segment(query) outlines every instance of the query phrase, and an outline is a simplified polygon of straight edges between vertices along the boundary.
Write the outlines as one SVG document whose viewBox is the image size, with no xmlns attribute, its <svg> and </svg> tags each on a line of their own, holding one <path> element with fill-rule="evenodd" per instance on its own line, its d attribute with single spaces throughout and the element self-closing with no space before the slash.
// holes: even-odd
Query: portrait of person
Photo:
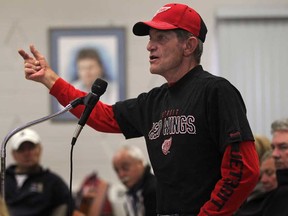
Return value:
<svg viewBox="0 0 288 216">
<path fill-rule="evenodd" d="M 114 77 L 108 71 L 107 67 L 104 63 L 100 53 L 96 48 L 88 47 L 82 47 L 77 53 L 73 65 L 71 81 L 75 87 L 81 90 L 86 92 L 90 92 L 93 84 L 98 77 L 108 82 L 108 87 L 105 93 L 101 97 L 101 99 L 111 104 L 117 100 L 119 96 L 117 89 L 118 86 L 116 82 Z"/>
<path fill-rule="evenodd" d="M 61 29 L 50 29 L 51 55 L 51 67 L 57 69 L 58 73 L 65 80 L 72 83 L 78 89 L 85 92 L 91 92 L 91 88 L 96 79 L 99 78 L 105 80 L 108 84 L 107 88 L 100 100 L 108 104 L 113 104 L 118 101 L 126 99 L 125 80 L 125 62 L 124 29 L 120 28 L 102 29 L 87 29 L 83 28 Z M 52 114 L 65 108 L 52 98 Z M 56 120 L 75 120 L 74 116 L 67 112 L 60 116 L 57 116 Z"/>
<path fill-rule="evenodd" d="M 72 82 L 76 88 L 77 88 L 83 91 L 90 91 L 92 86 L 94 82 L 97 78 L 102 78 L 106 74 L 105 73 L 102 61 L 96 49 L 88 48 L 84 48 L 79 51 L 79 52 L 76 59 L 76 63 L 78 79 L 76 81 Z"/>
</svg>

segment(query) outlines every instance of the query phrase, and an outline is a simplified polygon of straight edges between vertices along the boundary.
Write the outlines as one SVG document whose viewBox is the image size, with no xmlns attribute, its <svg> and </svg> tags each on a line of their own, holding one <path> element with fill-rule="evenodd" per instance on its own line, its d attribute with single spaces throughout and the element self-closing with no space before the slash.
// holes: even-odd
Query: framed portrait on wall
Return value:
<svg viewBox="0 0 288 216">
<path fill-rule="evenodd" d="M 100 98 L 101 101 L 108 104 L 113 104 L 117 101 L 126 99 L 126 92 L 125 59 L 126 55 L 125 44 L 125 28 L 53 28 L 49 29 L 50 55 L 50 64 L 52 69 L 62 78 L 77 88 L 88 93 L 91 91 L 91 87 L 95 80 L 98 78 L 105 80 L 108 84 L 106 91 Z M 51 99 L 51 110 L 53 114 L 64 108 L 53 96 Z M 73 115 L 67 112 L 52 119 L 58 121 L 77 120 Z"/>
</svg>

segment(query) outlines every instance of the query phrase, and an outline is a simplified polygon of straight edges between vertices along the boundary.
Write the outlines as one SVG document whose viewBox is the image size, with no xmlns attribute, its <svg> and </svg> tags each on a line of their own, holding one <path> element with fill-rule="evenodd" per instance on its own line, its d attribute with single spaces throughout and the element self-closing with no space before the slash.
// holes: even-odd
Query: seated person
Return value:
<svg viewBox="0 0 288 216">
<path fill-rule="evenodd" d="M 47 169 L 45 169 L 40 165 L 40 161 L 42 150 L 40 137 L 34 130 L 28 129 L 24 129 L 11 137 L 10 142 L 12 145 L 12 155 L 15 161 L 15 164 L 11 165 L 6 169 L 5 192 L 5 199 L 11 216 L 58 216 L 68 215 L 68 208 L 71 200 L 69 193 L 69 189 L 61 177 Z"/>
<path fill-rule="evenodd" d="M 274 190 L 276 187 L 277 189 L 277 181 L 276 170 L 275 161 L 272 155 L 272 150 L 270 150 L 263 155 L 261 160 L 260 173 L 261 174 L 260 179 L 261 184 L 264 192 L 268 192 Z"/>
<path fill-rule="evenodd" d="M 73 216 L 79 216 L 83 215 L 88 216 L 113 216 L 113 212 L 111 204 L 108 198 L 108 192 L 109 184 L 105 181 L 98 177 L 98 175 L 94 172 L 93 172 L 86 177 L 80 187 L 79 191 L 76 193 L 75 202 L 77 210 L 75 211 Z"/>
<path fill-rule="evenodd" d="M 258 156 L 259 162 L 260 164 L 262 159 L 263 161 L 263 155 L 267 152 L 272 149 L 271 146 L 271 142 L 268 137 L 267 137 L 263 135 L 254 135 L 256 149 Z M 265 193 L 265 189 L 264 189 L 262 184 L 260 181 L 260 177 L 259 180 L 256 186 L 252 192 L 247 199 L 248 201 L 253 198 L 258 196 L 260 194 Z"/>
<path fill-rule="evenodd" d="M 258 215 L 260 216 L 263 209 L 266 204 L 266 198 L 270 196 L 273 190 L 277 188 L 277 183 L 276 170 L 275 163 L 274 159 L 272 155 L 272 150 L 268 151 L 262 156 L 261 161 L 260 172 L 261 174 L 259 182 L 261 187 L 261 192 L 247 200 L 247 202 L 242 205 L 242 206 L 235 215 L 238 216 L 249 216 L 247 215 L 254 216 Z"/>
<path fill-rule="evenodd" d="M 150 172 L 150 167 L 145 160 L 144 156 L 141 150 L 134 146 L 124 146 L 117 151 L 114 155 L 113 160 L 113 165 L 116 173 L 121 182 L 124 184 L 127 189 L 127 201 L 125 204 L 125 208 L 128 216 L 140 215 L 143 216 L 151 216 L 156 215 L 156 179 L 154 175 Z"/>
<path fill-rule="evenodd" d="M 271 191 L 266 193 L 265 197 L 259 201 L 259 204 L 252 209 L 254 211 L 245 211 L 241 208 L 237 216 L 287 216 L 288 214 L 288 161 L 288 118 L 274 121 L 271 126 L 272 136 L 272 144 L 271 142 L 272 150 L 272 155 L 275 162 L 277 182 L 277 188 Z"/>
</svg>

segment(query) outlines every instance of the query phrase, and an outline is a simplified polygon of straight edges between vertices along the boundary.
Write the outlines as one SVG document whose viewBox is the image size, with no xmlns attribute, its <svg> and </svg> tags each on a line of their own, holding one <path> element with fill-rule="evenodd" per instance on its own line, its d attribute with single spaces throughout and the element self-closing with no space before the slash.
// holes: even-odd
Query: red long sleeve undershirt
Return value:
<svg viewBox="0 0 288 216">
<path fill-rule="evenodd" d="M 248 196 L 252 191 L 256 185 L 258 181 L 260 173 L 259 162 L 256 149 L 253 141 L 248 141 L 238 144 L 232 144 L 228 145 L 226 149 L 222 160 L 221 169 L 222 178 L 218 181 L 213 191 L 212 191 L 210 200 L 203 205 L 198 216 L 231 216 L 240 206 L 244 202 Z"/>
<path fill-rule="evenodd" d="M 213 191 L 212 191 L 210 200 L 203 205 L 198 216 L 231 216 L 241 205 L 252 191 L 257 183 L 259 176 L 259 166 L 257 153 L 253 141 L 248 141 L 238 144 L 232 144 L 227 146 L 222 160 L 221 169 L 222 178 L 217 183 Z M 106 105 L 100 101 L 96 104 L 96 108 L 92 112 L 87 122 L 88 125 L 98 131 L 113 133 L 122 133 L 114 116 L 113 110 L 111 105 Z M 51 89 L 50 94 L 56 97 L 64 107 L 76 98 L 84 96 L 86 93 L 77 90 L 72 86 L 60 78 L 59 78 Z M 84 106 L 79 106 L 71 110 L 74 115 L 79 118 L 84 110 Z"/>
<path fill-rule="evenodd" d="M 102 132 L 117 133 L 121 133 L 119 126 L 114 117 L 114 114 L 111 105 L 104 104 L 99 100 L 94 109 L 93 109 L 87 122 L 88 125 L 98 131 Z M 59 78 L 50 90 L 50 94 L 54 96 L 58 100 L 61 105 L 65 106 L 75 99 L 86 95 L 87 93 L 81 91 L 76 89 L 71 85 L 65 81 L 61 78 Z M 83 112 L 85 107 L 84 105 L 81 105 L 69 111 L 79 119 Z"/>
</svg>

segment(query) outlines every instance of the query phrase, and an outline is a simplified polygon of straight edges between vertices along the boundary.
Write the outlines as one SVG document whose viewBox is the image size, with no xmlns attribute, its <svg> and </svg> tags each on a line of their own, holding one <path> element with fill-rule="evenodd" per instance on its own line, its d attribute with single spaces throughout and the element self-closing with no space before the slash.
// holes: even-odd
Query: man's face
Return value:
<svg viewBox="0 0 288 216">
<path fill-rule="evenodd" d="M 276 188 L 277 186 L 277 182 L 276 171 L 275 162 L 273 157 L 269 157 L 261 163 L 260 170 L 261 174 L 260 181 L 262 184 L 265 191 L 270 191 Z"/>
<path fill-rule="evenodd" d="M 78 69 L 78 75 L 79 77 L 82 81 L 85 86 L 90 90 L 93 84 L 96 79 L 102 77 L 103 73 L 101 65 L 94 59 L 90 58 L 85 58 L 87 59 L 81 59 L 79 60 L 77 65 Z"/>
<path fill-rule="evenodd" d="M 13 153 L 14 160 L 16 161 L 17 165 L 20 170 L 24 171 L 39 164 L 41 153 L 41 148 L 39 144 L 36 145 L 30 142 L 25 142 L 21 144 L 18 150 L 13 150 L 12 155 Z"/>
<path fill-rule="evenodd" d="M 174 74 L 183 67 L 184 50 L 185 46 L 185 42 L 178 39 L 177 34 L 173 31 L 162 31 L 154 29 L 150 29 L 150 39 L 147 45 L 147 49 L 150 53 L 149 59 L 150 65 L 150 72 L 153 74 L 157 74 L 161 75 L 165 77 L 169 76 L 169 74 Z"/>
<path fill-rule="evenodd" d="M 128 151 L 122 151 L 115 155 L 113 159 L 113 163 L 114 169 L 118 176 L 118 177 L 123 184 L 128 188 L 130 188 L 134 186 L 141 178 L 143 174 L 144 170 L 144 166 L 142 161 L 133 158 L 126 152 Z"/>
<path fill-rule="evenodd" d="M 272 143 L 273 155 L 273 156 L 275 160 L 276 169 L 288 169 L 288 131 L 277 131 L 273 133 Z"/>
</svg>

